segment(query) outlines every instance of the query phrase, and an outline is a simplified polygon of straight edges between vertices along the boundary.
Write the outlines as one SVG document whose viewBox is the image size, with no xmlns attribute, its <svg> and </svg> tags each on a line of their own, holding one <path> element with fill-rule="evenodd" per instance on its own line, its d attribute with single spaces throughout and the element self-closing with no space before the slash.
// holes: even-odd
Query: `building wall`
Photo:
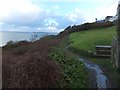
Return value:
<svg viewBox="0 0 120 90">
<path fill-rule="evenodd" d="M 117 26 L 116 30 L 117 34 L 117 37 L 114 37 L 112 43 L 111 47 L 112 46 L 111 52 L 112 62 L 115 63 L 113 64 L 117 66 L 116 67 L 120 69 L 120 2 L 119 2 L 117 10 L 117 18 L 118 16 L 117 20 L 117 24 L 116 22 Z"/>
</svg>

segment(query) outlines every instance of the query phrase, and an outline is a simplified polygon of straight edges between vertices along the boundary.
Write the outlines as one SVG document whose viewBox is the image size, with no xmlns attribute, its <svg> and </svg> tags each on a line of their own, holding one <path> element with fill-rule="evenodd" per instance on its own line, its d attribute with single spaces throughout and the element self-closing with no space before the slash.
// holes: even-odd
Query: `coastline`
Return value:
<svg viewBox="0 0 120 90">
<path fill-rule="evenodd" d="M 50 35 L 56 35 L 59 33 L 53 32 L 16 32 L 4 31 L 0 31 L 0 37 L 2 37 L 2 39 L 0 39 L 1 43 L 0 42 L 0 47 L 2 47 L 6 45 L 7 43 L 7 42 L 11 41 L 15 42 L 24 41 L 29 41 L 27 42 L 31 41 L 35 41 L 38 40 L 43 37 Z"/>
</svg>

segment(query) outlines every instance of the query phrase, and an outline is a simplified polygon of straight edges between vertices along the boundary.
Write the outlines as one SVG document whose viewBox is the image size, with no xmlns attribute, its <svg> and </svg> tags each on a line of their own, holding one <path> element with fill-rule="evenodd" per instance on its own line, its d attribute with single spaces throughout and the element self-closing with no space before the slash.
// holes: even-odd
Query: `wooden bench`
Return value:
<svg viewBox="0 0 120 90">
<path fill-rule="evenodd" d="M 102 57 L 111 57 L 111 46 L 103 45 L 96 45 L 95 47 L 96 51 L 95 56 Z"/>
</svg>

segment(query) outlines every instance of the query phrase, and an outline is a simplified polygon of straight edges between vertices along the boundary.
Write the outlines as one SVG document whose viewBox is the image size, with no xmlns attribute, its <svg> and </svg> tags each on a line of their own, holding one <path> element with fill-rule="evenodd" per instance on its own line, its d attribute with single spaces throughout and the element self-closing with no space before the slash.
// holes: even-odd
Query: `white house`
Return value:
<svg viewBox="0 0 120 90">
<path fill-rule="evenodd" d="M 106 15 L 105 22 L 109 22 L 107 21 L 112 22 L 113 22 L 117 20 L 117 15 L 113 16 L 107 16 Z"/>
</svg>

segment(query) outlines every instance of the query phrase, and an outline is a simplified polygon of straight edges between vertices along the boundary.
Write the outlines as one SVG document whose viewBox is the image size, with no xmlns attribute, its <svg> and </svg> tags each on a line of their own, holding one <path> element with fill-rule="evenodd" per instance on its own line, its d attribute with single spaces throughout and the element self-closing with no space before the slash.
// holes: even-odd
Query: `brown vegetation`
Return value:
<svg viewBox="0 0 120 90">
<path fill-rule="evenodd" d="M 58 83 L 60 79 L 60 69 L 58 64 L 54 61 L 49 58 L 48 55 L 50 48 L 51 47 L 55 45 L 59 42 L 59 39 L 55 38 L 52 36 L 48 36 L 32 43 L 29 43 L 23 42 L 11 45 L 11 47 L 8 44 L 8 46 L 3 47 L 3 54 L 2 62 L 3 60 L 2 69 L 2 75 L 3 83 L 2 81 L 3 88 L 52 88 L 59 87 L 59 83 Z"/>
<path fill-rule="evenodd" d="M 68 34 L 75 32 L 83 31 L 91 29 L 102 28 L 111 27 L 109 26 L 113 26 L 116 24 L 113 22 L 95 22 L 91 23 L 85 23 L 81 25 L 68 26 L 65 30 L 59 33 L 59 36 L 62 37 Z"/>
</svg>

